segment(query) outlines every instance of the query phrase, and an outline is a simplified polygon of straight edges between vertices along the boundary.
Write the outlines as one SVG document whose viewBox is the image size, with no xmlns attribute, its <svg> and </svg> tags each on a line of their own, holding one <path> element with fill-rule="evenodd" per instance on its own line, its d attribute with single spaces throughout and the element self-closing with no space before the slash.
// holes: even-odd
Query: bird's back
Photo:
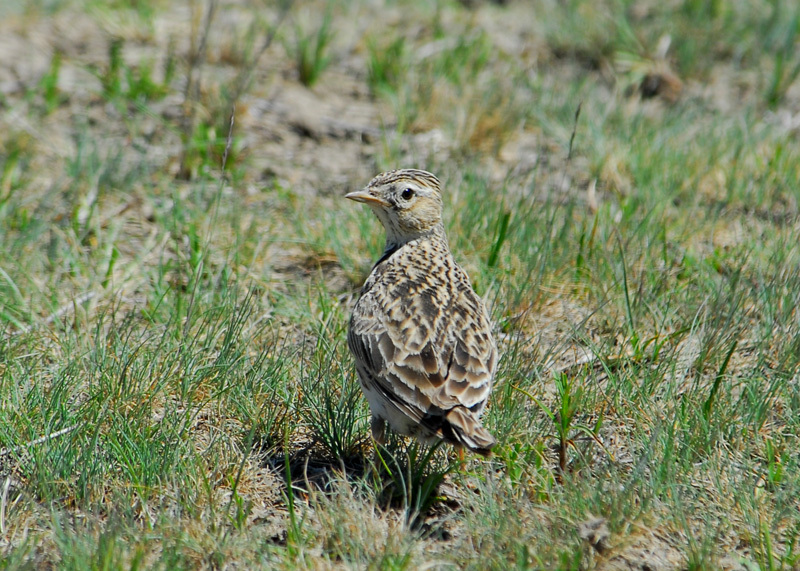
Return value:
<svg viewBox="0 0 800 571">
<path fill-rule="evenodd" d="M 486 405 L 496 367 L 496 351 L 488 315 L 482 301 L 472 289 L 468 277 L 452 257 L 443 234 L 407 242 L 394 251 L 388 251 L 376 265 L 365 283 L 351 319 L 348 343 L 355 356 L 362 385 L 369 383 L 376 394 L 385 400 L 386 419 L 394 429 L 407 434 L 414 432 L 406 420 L 419 424 L 422 429 L 448 441 L 486 454 L 494 443 L 494 438 L 480 426 L 479 417 Z M 393 410 L 398 410 L 403 416 L 391 418 Z"/>
</svg>

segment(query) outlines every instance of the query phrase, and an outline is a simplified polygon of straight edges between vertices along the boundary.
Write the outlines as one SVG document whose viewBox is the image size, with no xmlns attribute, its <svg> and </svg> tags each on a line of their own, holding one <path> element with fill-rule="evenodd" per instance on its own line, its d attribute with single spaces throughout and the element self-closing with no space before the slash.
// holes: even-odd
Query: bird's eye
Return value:
<svg viewBox="0 0 800 571">
<path fill-rule="evenodd" d="M 410 188 L 405 188 L 401 193 L 401 198 L 405 200 L 410 200 L 414 195 L 414 190 Z"/>
</svg>

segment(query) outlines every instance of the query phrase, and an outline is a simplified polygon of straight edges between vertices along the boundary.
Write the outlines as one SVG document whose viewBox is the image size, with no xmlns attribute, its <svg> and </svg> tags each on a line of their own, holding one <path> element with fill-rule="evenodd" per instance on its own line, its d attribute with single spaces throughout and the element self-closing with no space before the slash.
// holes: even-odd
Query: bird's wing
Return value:
<svg viewBox="0 0 800 571">
<path fill-rule="evenodd" d="M 478 414 L 482 412 L 491 391 L 493 378 L 497 367 L 497 352 L 491 329 L 491 324 L 483 303 L 468 283 L 457 290 L 458 298 L 444 327 L 444 336 L 453 338 L 455 342 L 442 344 L 446 351 L 442 358 L 448 358 L 444 384 L 441 391 L 441 399 L 454 399 L 460 405 Z"/>
<path fill-rule="evenodd" d="M 403 381 L 395 369 L 393 362 L 395 351 L 391 337 L 379 318 L 370 310 L 372 305 L 369 299 L 362 298 L 354 310 L 348 334 L 348 345 L 355 358 L 357 371 L 363 383 L 373 387 L 398 409 L 416 422 L 420 422 L 432 403 L 418 388 Z"/>
</svg>

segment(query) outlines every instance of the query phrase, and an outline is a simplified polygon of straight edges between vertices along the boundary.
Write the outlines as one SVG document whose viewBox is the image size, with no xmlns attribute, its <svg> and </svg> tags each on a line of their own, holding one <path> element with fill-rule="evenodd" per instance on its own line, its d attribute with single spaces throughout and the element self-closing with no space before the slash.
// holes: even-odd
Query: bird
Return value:
<svg viewBox="0 0 800 571">
<path fill-rule="evenodd" d="M 354 358 L 357 376 L 371 411 L 371 432 L 375 443 L 386 444 L 386 423 L 395 433 L 415 437 L 423 444 L 433 445 L 442 441 L 454 445 L 463 460 L 464 449 L 488 457 L 497 439 L 481 425 L 480 418 L 487 404 L 497 367 L 498 353 L 492 330 L 490 316 L 482 300 L 473 289 L 467 273 L 456 263 L 450 251 L 442 218 L 443 202 L 440 182 L 436 176 L 424 170 L 400 169 L 376 175 L 364 189 L 346 194 L 345 198 L 368 205 L 385 228 L 386 240 L 383 253 L 374 265 L 361 290 L 350 318 L 347 341 Z"/>
</svg>

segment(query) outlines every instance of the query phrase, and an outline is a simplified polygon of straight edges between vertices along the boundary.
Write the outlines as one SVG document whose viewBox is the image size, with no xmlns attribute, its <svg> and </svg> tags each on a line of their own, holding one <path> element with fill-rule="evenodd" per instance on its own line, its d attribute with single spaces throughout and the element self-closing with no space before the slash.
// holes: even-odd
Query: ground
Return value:
<svg viewBox="0 0 800 571">
<path fill-rule="evenodd" d="M 5 2 L 0 9 L 0 495 L 0 568 L 306 568 L 799 569 L 800 425 L 800 143 L 800 10 L 793 2 L 536 2 L 268 2 L 244 0 L 38 0 Z M 368 414 L 345 342 L 348 313 L 383 243 L 381 227 L 367 210 L 342 198 L 383 170 L 401 167 L 431 169 L 443 182 L 447 231 L 453 252 L 490 308 L 502 358 L 485 423 L 500 441 L 492 458 L 459 460 L 449 448 L 428 449 L 395 437 L 384 449 L 369 442 Z"/>
</svg>

